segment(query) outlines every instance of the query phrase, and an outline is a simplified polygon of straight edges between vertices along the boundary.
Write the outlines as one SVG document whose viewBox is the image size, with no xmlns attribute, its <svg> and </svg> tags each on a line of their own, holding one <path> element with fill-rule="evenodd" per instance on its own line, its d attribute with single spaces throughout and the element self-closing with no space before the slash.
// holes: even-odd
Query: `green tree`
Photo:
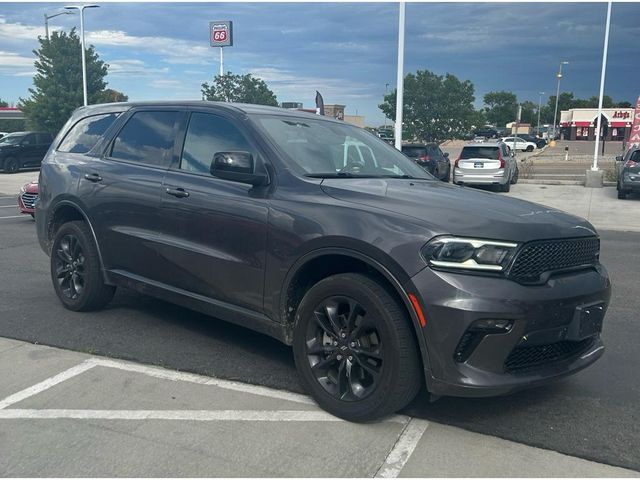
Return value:
<svg viewBox="0 0 640 480">
<path fill-rule="evenodd" d="M 493 91 L 484 95 L 483 99 L 485 107 L 484 111 L 487 122 L 497 127 L 505 127 L 506 123 L 516 120 L 518 104 L 516 95 L 511 92 L 503 91 Z"/>
<path fill-rule="evenodd" d="M 404 88 L 403 131 L 408 138 L 437 142 L 449 139 L 458 138 L 467 133 L 474 125 L 478 117 L 473 105 L 474 100 L 474 86 L 469 80 L 461 81 L 453 75 L 448 74 L 441 76 L 426 70 L 418 70 L 415 74 L 409 73 L 404 80 Z M 385 95 L 383 103 L 379 107 L 387 117 L 395 121 L 396 95 L 395 90 Z"/>
<path fill-rule="evenodd" d="M 69 33 L 53 31 L 49 40 L 39 37 L 40 49 L 32 51 L 36 56 L 35 64 L 36 73 L 33 79 L 34 88 L 29 88 L 30 98 L 20 99 L 19 108 L 24 112 L 28 125 L 32 128 L 53 133 L 58 131 L 76 108 L 83 105 L 83 96 L 80 40 L 74 28 Z M 100 60 L 92 45 L 86 49 L 86 59 L 88 103 L 98 103 L 102 101 L 103 92 L 106 86 L 105 79 L 109 66 Z"/>
<path fill-rule="evenodd" d="M 254 77 L 250 74 L 240 75 L 235 75 L 228 71 L 225 75 L 217 75 L 211 83 L 202 83 L 202 95 L 205 100 L 255 104 L 274 106 L 278 106 L 278 102 L 275 94 L 262 79 Z"/>
<path fill-rule="evenodd" d="M 534 126 L 537 124 L 537 115 L 538 105 L 531 101 L 528 100 L 521 103 L 520 105 L 522 109 L 521 112 L 521 123 L 528 123 Z"/>
<path fill-rule="evenodd" d="M 128 96 L 116 90 L 107 88 L 99 94 L 99 103 L 107 103 L 124 102 L 128 101 Z"/>
</svg>

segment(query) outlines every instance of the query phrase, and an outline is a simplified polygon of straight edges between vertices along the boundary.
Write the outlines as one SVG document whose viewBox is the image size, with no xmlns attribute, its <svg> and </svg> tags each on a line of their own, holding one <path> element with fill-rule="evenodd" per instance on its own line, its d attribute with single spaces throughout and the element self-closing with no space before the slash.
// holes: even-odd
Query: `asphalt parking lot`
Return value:
<svg viewBox="0 0 640 480">
<path fill-rule="evenodd" d="M 27 216 L 19 216 L 15 209 L 15 196 L 0 193 L 0 269 L 3 273 L 3 287 L 0 293 L 0 337 L 59 347 L 77 352 L 68 355 L 93 354 L 269 387 L 299 394 L 303 393 L 295 372 L 290 350 L 272 339 L 151 298 L 121 290 L 106 310 L 90 314 L 67 312 L 58 302 L 50 285 L 48 259 L 38 247 L 33 221 Z M 451 439 L 454 444 L 473 432 L 490 435 L 485 442 L 498 442 L 486 455 L 502 458 L 501 447 L 511 453 L 510 447 L 492 438 L 497 437 L 590 460 L 640 471 L 640 386 L 636 380 L 640 369 L 640 352 L 636 345 L 640 332 L 637 316 L 640 301 L 635 293 L 640 262 L 637 245 L 640 241 L 640 233 L 601 229 L 602 259 L 612 276 L 614 291 L 603 334 L 607 350 L 603 358 L 591 368 L 559 383 L 505 397 L 489 399 L 464 399 L 444 398 L 430 404 L 423 393 L 402 413 L 438 426 L 442 437 L 432 438 L 433 445 L 417 447 L 418 452 L 436 450 L 440 439 Z M 391 421 L 390 435 L 376 452 L 377 467 L 381 469 L 400 434 Z M 25 379 L 22 387 L 2 392 L 1 398 L 84 361 L 83 357 L 48 373 L 38 380 Z M 336 436 L 346 442 L 357 442 L 352 431 L 345 435 L 319 431 L 318 439 Z M 25 425 L 24 441 L 33 440 L 40 432 L 37 426 Z M 355 471 L 345 468 L 337 471 L 318 470 L 314 475 L 350 475 Z M 549 200 L 556 198 L 559 186 L 534 192 Z M 625 203 L 635 217 L 640 217 L 640 198 Z M 416 453 L 407 461 L 404 474 L 430 474 L 410 467 Z M 172 425 L 168 430 L 177 438 L 186 434 L 182 426 Z M 72 432 L 79 428 L 75 423 L 62 421 L 62 432 Z M 522 197 L 530 186 L 516 185 L 512 195 Z M 69 405 L 51 400 L 45 408 L 69 409 Z M 140 427 L 109 427 L 120 429 L 133 438 Z M 432 471 L 448 476 L 443 463 Z M 213 475 L 212 471 L 193 470 L 192 475 Z M 264 468 L 262 474 L 279 475 L 283 472 Z M 373 475 L 376 471 L 360 469 L 357 475 Z M 299 449 L 295 455 L 310 456 L 314 453 Z M 141 471 L 131 470 L 121 474 L 144 475 Z M 95 425 L 105 419 L 88 419 L 87 423 Z M 110 475 L 105 470 L 95 469 L 95 475 Z M 0 437 L 1 448 L 6 450 L 8 444 Z M 291 473 L 309 474 L 292 467 Z M 15 366 L 0 363 L 9 372 Z M 80 395 L 68 394 L 59 398 L 76 398 Z M 290 433 L 282 431 L 273 434 L 286 437 Z M 5 453 L 17 455 L 17 447 Z M 322 455 L 328 459 L 332 454 L 326 450 Z M 23 471 L 35 475 L 40 469 Z M 168 469 L 162 475 L 178 474 Z M 49 440 L 60 437 L 51 432 Z M 19 476 L 21 470 L 8 470 Z M 133 389 L 130 397 L 138 397 Z M 8 457 L 0 451 L 0 459 Z"/>
</svg>

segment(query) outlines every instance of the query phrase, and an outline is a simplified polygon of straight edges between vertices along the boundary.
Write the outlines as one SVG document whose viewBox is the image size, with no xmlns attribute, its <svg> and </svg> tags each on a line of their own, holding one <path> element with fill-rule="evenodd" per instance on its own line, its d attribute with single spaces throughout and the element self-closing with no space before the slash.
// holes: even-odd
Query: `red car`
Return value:
<svg viewBox="0 0 640 480">
<path fill-rule="evenodd" d="M 38 181 L 34 180 L 26 184 L 22 187 L 18 196 L 18 207 L 20 212 L 25 214 L 29 214 L 35 218 L 35 204 L 38 198 Z"/>
</svg>

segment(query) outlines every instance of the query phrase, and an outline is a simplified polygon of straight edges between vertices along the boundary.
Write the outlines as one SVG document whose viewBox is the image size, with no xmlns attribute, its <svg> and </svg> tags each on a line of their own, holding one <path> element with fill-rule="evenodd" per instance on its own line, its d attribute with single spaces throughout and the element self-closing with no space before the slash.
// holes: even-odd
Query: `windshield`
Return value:
<svg viewBox="0 0 640 480">
<path fill-rule="evenodd" d="M 0 139 L 0 144 L 17 145 L 24 139 L 26 135 L 22 134 L 9 134 Z"/>
<path fill-rule="evenodd" d="M 381 177 L 433 179 L 433 177 L 400 152 L 367 132 L 351 125 L 321 120 L 281 116 L 257 116 L 257 122 L 285 155 L 291 168 L 303 175 L 313 177 Z"/>
<path fill-rule="evenodd" d="M 460 155 L 460 159 L 471 159 L 475 158 L 494 159 L 499 159 L 498 148 L 496 147 L 464 147 Z"/>
</svg>

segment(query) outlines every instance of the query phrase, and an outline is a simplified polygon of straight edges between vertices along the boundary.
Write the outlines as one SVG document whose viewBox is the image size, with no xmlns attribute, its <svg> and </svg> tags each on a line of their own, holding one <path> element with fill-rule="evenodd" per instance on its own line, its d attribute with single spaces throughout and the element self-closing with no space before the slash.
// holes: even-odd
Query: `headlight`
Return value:
<svg viewBox="0 0 640 480">
<path fill-rule="evenodd" d="M 423 256 L 429 265 L 436 268 L 493 272 L 502 272 L 511 261 L 518 246 L 516 243 L 457 237 L 435 237 L 421 249 Z"/>
</svg>

